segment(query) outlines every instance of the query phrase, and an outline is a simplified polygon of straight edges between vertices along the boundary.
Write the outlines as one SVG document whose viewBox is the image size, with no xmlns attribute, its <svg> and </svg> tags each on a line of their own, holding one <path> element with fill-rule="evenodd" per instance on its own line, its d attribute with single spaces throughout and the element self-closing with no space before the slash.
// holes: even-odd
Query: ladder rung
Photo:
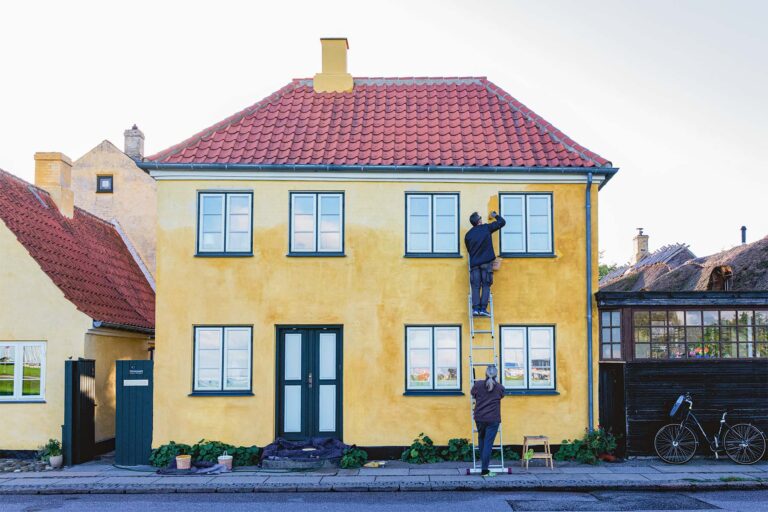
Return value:
<svg viewBox="0 0 768 512">
<path fill-rule="evenodd" d="M 474 330 L 473 332 L 476 334 L 493 333 L 493 331 L 491 330 Z"/>
<path fill-rule="evenodd" d="M 490 347 L 472 347 L 471 350 L 495 350 L 496 347 L 494 346 Z"/>
</svg>

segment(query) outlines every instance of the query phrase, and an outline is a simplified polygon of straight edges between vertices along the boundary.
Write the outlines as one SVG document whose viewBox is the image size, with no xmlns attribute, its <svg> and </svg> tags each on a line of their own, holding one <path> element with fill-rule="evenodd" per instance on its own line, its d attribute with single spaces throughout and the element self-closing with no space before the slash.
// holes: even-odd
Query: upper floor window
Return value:
<svg viewBox="0 0 768 512">
<path fill-rule="evenodd" d="M 113 193 L 113 175 L 97 175 L 97 193 Z"/>
<path fill-rule="evenodd" d="M 549 256 L 554 255 L 552 193 L 500 193 L 500 212 L 506 221 L 506 225 L 501 229 L 500 244 L 501 256 L 531 255 L 536 256 Z"/>
<path fill-rule="evenodd" d="M 213 254 L 240 255 L 252 255 L 252 192 L 200 192 L 198 200 L 199 209 L 198 216 L 198 230 L 197 255 Z"/>
<path fill-rule="evenodd" d="M 455 326 L 408 326 L 406 330 L 406 391 L 420 391 L 429 392 L 452 391 L 460 390 L 461 385 L 460 372 L 460 328 Z"/>
<path fill-rule="evenodd" d="M 304 255 L 308 254 L 328 256 L 343 255 L 344 251 L 344 194 L 339 192 L 327 193 L 303 192 L 291 192 L 290 197 L 291 206 L 290 223 L 290 255 Z"/>
<path fill-rule="evenodd" d="M 193 391 L 214 393 L 221 392 L 251 392 L 251 371 L 252 327 L 195 326 L 194 367 L 194 380 Z"/>
<path fill-rule="evenodd" d="M 555 351 L 554 326 L 501 326 L 501 344 L 503 372 L 502 377 L 502 384 L 509 391 L 555 390 Z"/>
<path fill-rule="evenodd" d="M 42 342 L 16 342 L 0 341 L 0 401 L 14 401 L 43 400 L 45 387 L 45 354 L 46 344 Z"/>
<path fill-rule="evenodd" d="M 406 193 L 406 256 L 459 256 L 459 195 L 455 193 Z"/>
<path fill-rule="evenodd" d="M 632 317 L 634 355 L 635 359 L 728 358 L 743 358 L 768 357 L 768 309 L 760 310 L 633 310 Z"/>
<path fill-rule="evenodd" d="M 602 311 L 600 316 L 601 330 L 600 334 L 601 350 L 601 358 L 605 360 L 610 359 L 621 359 L 621 316 L 620 311 Z"/>
</svg>

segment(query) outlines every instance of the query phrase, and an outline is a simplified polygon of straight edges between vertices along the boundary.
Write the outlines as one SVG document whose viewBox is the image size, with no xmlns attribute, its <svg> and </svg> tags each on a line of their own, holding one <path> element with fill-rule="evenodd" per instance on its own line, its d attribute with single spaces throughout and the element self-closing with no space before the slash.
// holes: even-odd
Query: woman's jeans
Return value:
<svg viewBox="0 0 768 512">
<path fill-rule="evenodd" d="M 499 422 L 488 422 L 476 421 L 476 424 L 478 432 L 478 445 L 480 449 L 481 457 L 482 470 L 488 470 L 491 458 L 494 441 L 499 428 Z"/>
</svg>

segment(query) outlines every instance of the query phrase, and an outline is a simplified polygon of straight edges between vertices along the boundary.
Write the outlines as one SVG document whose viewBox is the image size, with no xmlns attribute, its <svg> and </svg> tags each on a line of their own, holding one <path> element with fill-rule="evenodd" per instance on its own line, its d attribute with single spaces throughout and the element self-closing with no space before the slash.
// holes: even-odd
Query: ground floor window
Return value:
<svg viewBox="0 0 768 512">
<path fill-rule="evenodd" d="M 745 358 L 768 357 L 768 310 L 633 310 L 632 317 L 634 355 L 636 359 L 730 358 Z"/>
<path fill-rule="evenodd" d="M 453 390 L 459 390 L 461 386 L 460 373 L 460 328 L 456 326 L 408 326 L 406 330 L 406 391 L 419 391 L 434 392 Z"/>
<path fill-rule="evenodd" d="M 43 400 L 45 387 L 45 352 L 46 344 L 42 342 L 16 342 L 0 341 L 0 401 L 10 401 Z"/>
<path fill-rule="evenodd" d="M 502 382 L 507 390 L 554 390 L 556 369 L 555 362 L 555 341 L 554 326 L 501 326 L 501 346 L 503 371 Z"/>
<path fill-rule="evenodd" d="M 252 328 L 243 326 L 196 326 L 195 330 L 194 343 L 194 392 L 247 392 L 251 391 L 252 333 Z"/>
</svg>

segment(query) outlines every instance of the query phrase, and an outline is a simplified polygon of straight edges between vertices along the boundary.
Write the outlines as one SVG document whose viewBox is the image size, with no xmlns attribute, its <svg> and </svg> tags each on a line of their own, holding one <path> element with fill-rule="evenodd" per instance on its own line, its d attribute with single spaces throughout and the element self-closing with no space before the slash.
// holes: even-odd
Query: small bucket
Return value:
<svg viewBox="0 0 768 512">
<path fill-rule="evenodd" d="M 176 458 L 176 463 L 177 469 L 191 469 L 191 455 L 177 455 Z"/>
<path fill-rule="evenodd" d="M 492 267 L 493 271 L 497 271 L 501 268 L 502 260 L 503 262 L 502 258 L 498 257 L 492 262 Z"/>
<path fill-rule="evenodd" d="M 228 470 L 232 470 L 233 458 L 232 456 L 226 454 L 219 456 L 217 460 L 219 464 L 225 466 Z"/>
</svg>

